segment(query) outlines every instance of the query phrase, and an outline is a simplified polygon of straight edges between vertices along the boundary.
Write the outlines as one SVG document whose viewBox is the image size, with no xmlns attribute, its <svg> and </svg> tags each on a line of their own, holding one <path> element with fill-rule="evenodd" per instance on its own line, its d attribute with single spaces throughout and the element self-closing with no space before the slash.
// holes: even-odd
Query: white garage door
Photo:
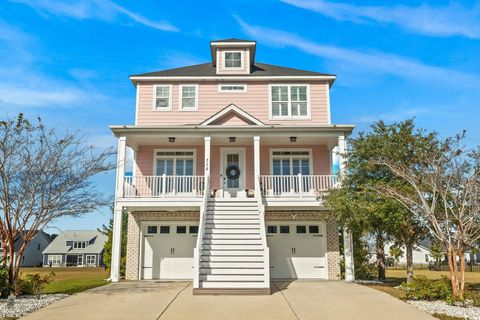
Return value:
<svg viewBox="0 0 480 320">
<path fill-rule="evenodd" d="M 144 222 L 142 227 L 143 231 L 143 244 L 142 279 L 193 279 L 193 251 L 196 244 L 198 229 L 198 224 L 180 223 L 170 224 L 166 223 L 148 222 Z"/>
<path fill-rule="evenodd" d="M 271 278 L 284 279 L 326 279 L 326 239 L 325 226 L 324 222 L 317 221 L 311 222 L 300 222 L 296 223 L 288 222 L 267 222 L 267 240 L 270 251 Z"/>
</svg>

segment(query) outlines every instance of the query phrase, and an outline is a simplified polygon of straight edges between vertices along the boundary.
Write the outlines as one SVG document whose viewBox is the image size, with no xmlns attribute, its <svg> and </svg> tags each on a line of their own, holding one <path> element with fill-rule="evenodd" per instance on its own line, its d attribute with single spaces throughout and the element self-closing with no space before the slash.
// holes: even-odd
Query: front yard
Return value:
<svg viewBox="0 0 480 320">
<path fill-rule="evenodd" d="M 56 274 L 55 275 L 52 282 L 46 286 L 43 292 L 44 294 L 61 293 L 72 294 L 107 284 L 109 276 L 108 272 L 101 268 L 79 268 L 72 267 L 68 268 L 21 268 L 21 276 L 25 276 L 27 274 L 33 274 L 37 273 L 43 275 L 53 272 Z"/>
<path fill-rule="evenodd" d="M 405 292 L 397 288 L 401 283 L 406 282 L 406 270 L 387 270 L 386 275 L 388 280 L 383 283 L 373 283 L 363 284 L 374 289 L 385 292 L 401 300 L 406 300 Z M 480 301 L 480 272 L 467 272 L 465 273 L 467 293 L 467 298 Z M 414 277 L 425 276 L 429 279 L 439 279 L 443 276 L 448 276 L 448 272 L 442 271 L 418 270 L 414 270 Z M 437 319 L 448 320 L 465 319 L 458 317 L 452 317 L 439 314 L 434 314 Z"/>
</svg>

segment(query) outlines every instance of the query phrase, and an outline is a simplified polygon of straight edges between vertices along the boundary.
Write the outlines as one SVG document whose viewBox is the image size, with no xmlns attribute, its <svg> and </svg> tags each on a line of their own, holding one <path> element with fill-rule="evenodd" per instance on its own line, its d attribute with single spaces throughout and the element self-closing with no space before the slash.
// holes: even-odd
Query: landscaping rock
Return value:
<svg viewBox="0 0 480 320">
<path fill-rule="evenodd" d="M 0 318 L 14 318 L 21 317 L 55 302 L 69 296 L 66 294 L 49 294 L 47 295 L 41 295 L 39 299 L 35 296 L 20 296 L 16 298 L 13 308 L 9 308 L 7 305 L 7 299 L 0 300 Z"/>
<path fill-rule="evenodd" d="M 450 305 L 442 301 L 417 301 L 409 300 L 408 303 L 413 305 L 422 310 L 427 312 L 431 314 L 440 314 L 472 320 L 480 320 L 480 307 L 476 307 L 471 305 L 462 306 Z"/>
</svg>

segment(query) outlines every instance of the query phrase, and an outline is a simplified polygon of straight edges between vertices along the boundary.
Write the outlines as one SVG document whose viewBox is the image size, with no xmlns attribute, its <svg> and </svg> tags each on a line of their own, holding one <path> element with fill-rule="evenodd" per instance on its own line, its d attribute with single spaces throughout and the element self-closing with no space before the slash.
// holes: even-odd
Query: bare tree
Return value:
<svg viewBox="0 0 480 320">
<path fill-rule="evenodd" d="M 92 179 L 95 175 L 111 170 L 115 167 L 109 158 L 114 154 L 113 149 L 100 150 L 84 143 L 84 136 L 81 132 L 67 133 L 59 137 L 55 130 L 46 130 L 40 119 L 33 125 L 20 114 L 17 118 L 0 121 L 0 225 L 3 254 L 3 263 L 8 269 L 8 278 L 10 290 L 17 293 L 18 287 L 19 268 L 24 251 L 37 232 L 54 219 L 67 216 L 75 217 L 91 212 L 102 206 L 111 204 L 111 200 L 106 198 L 95 189 Z M 21 237 L 23 242 L 17 253 L 18 259 L 13 259 L 15 247 L 14 243 L 16 237 Z"/>
<path fill-rule="evenodd" d="M 455 297 L 463 299 L 465 286 L 465 251 L 468 246 L 474 246 L 480 239 L 480 150 L 469 150 L 463 145 L 464 133 L 437 143 L 437 147 L 424 150 L 418 153 L 419 161 L 414 165 L 409 165 L 402 162 L 384 158 L 375 160 L 376 164 L 386 165 L 396 176 L 401 178 L 409 184 L 415 192 L 404 193 L 403 188 L 385 184 L 378 189 L 379 192 L 392 197 L 397 200 L 421 220 L 423 221 L 433 236 L 443 243 L 447 251 L 452 291 Z M 456 262 L 459 257 L 459 268 Z"/>
</svg>

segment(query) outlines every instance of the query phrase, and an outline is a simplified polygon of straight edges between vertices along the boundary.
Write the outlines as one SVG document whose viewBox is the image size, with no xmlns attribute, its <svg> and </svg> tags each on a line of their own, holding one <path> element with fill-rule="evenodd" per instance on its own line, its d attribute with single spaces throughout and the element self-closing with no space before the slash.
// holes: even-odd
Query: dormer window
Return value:
<svg viewBox="0 0 480 320">
<path fill-rule="evenodd" d="M 73 248 L 76 249 L 82 249 L 86 248 L 86 247 L 88 244 L 88 242 L 82 241 L 74 241 L 73 244 Z"/>
<path fill-rule="evenodd" d="M 241 51 L 225 51 L 224 54 L 224 67 L 227 68 L 231 69 L 236 68 L 243 68 L 243 52 Z"/>
</svg>

